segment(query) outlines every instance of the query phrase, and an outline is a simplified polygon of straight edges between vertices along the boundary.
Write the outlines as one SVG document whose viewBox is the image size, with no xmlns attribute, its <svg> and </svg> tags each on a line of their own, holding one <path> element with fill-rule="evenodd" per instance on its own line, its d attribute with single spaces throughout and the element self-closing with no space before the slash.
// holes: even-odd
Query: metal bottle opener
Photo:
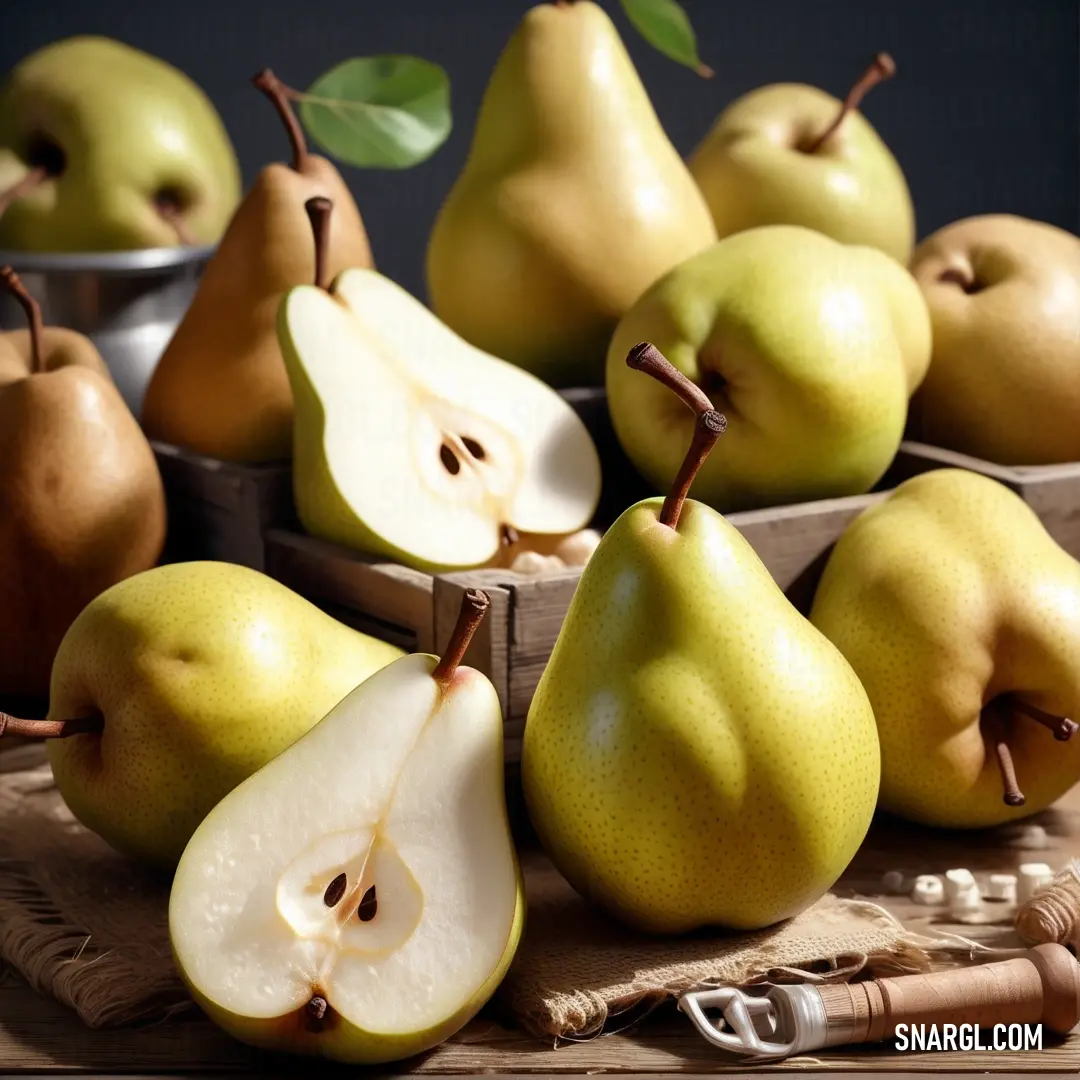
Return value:
<svg viewBox="0 0 1080 1080">
<path fill-rule="evenodd" d="M 708 989 L 684 994 L 677 1003 L 705 1038 L 724 1051 L 751 1062 L 775 1060 L 830 1046 L 881 1041 L 894 1036 L 898 1025 L 965 1024 L 982 1027 L 997 1024 L 1042 1024 L 1063 1035 L 1080 1022 L 1080 964 L 1064 946 L 1052 944 L 1038 946 L 1013 959 L 922 975 L 912 975 L 854 983 L 773 985 L 760 992 L 730 988 Z M 719 1020 L 710 1019 L 705 1010 L 720 1010 Z"/>
</svg>

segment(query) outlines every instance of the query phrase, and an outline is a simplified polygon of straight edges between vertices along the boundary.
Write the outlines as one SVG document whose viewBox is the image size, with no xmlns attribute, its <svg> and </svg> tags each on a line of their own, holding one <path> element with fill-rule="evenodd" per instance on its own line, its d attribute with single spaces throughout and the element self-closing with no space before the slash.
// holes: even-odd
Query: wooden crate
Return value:
<svg viewBox="0 0 1080 1080">
<path fill-rule="evenodd" d="M 909 462 L 930 463 L 933 468 L 949 467 L 966 469 L 997 480 L 1017 493 L 1036 513 L 1052 537 L 1075 558 L 1080 558 L 1080 462 L 1038 466 L 1004 466 L 957 452 L 918 442 L 904 442 Z"/>
<path fill-rule="evenodd" d="M 265 533 L 272 526 L 295 523 L 289 462 L 253 465 L 243 465 L 206 458 L 162 442 L 151 442 L 165 486 L 168 516 L 168 532 L 162 562 L 215 560 L 241 564 L 259 570 L 265 569 Z"/>
<path fill-rule="evenodd" d="M 412 649 L 440 653 L 450 637 L 465 589 L 482 588 L 491 598 L 491 607 L 464 660 L 491 678 L 504 710 L 507 762 L 518 761 L 525 719 L 535 688 L 547 662 L 580 577 L 579 567 L 537 577 L 492 569 L 430 575 L 371 557 L 286 529 L 272 529 L 266 539 L 267 573 L 356 627 Z M 774 578 L 801 611 L 807 611 L 828 553 L 848 524 L 864 509 L 883 498 L 897 477 L 904 478 L 937 466 L 933 458 L 902 450 L 875 493 L 731 514 L 727 519 L 746 537 Z M 641 488 L 640 478 L 628 475 L 626 462 L 615 473 L 624 491 Z M 608 499 L 610 516 L 596 524 L 606 525 L 627 503 Z M 611 471 L 612 461 L 605 458 L 605 476 Z"/>
</svg>

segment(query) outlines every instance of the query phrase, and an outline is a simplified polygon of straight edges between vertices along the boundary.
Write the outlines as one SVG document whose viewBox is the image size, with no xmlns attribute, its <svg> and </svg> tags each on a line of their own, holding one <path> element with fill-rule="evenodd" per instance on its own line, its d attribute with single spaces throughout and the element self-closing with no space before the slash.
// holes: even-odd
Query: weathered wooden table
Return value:
<svg viewBox="0 0 1080 1080">
<path fill-rule="evenodd" d="M 797 1057 L 776 1065 L 747 1067 L 723 1062 L 674 1009 L 656 1013 L 631 1031 L 552 1048 L 483 1018 L 473 1021 L 458 1036 L 423 1057 L 382 1071 L 387 1074 L 558 1075 L 615 1072 L 626 1074 L 753 1072 L 788 1070 L 838 1071 L 846 1074 L 904 1072 L 1080 1073 L 1080 1028 L 1064 1040 L 1045 1041 L 1042 1051 L 1004 1052 L 898 1053 L 889 1046 L 831 1052 L 815 1057 Z M 217 1074 L 370 1073 L 375 1070 L 339 1070 L 307 1061 L 293 1061 L 261 1055 L 231 1040 L 203 1019 L 179 1021 L 133 1030 L 89 1031 L 63 1008 L 36 995 L 10 972 L 0 979 L 0 1074 L 41 1075 L 52 1074 L 202 1076 Z M 935 832 L 881 819 L 837 888 L 838 893 L 872 898 L 897 914 L 911 929 L 925 932 L 950 931 L 995 945 L 1019 945 L 1008 924 L 964 926 L 938 922 L 908 899 L 880 896 L 882 873 L 894 868 L 910 873 L 940 873 L 959 865 L 975 871 L 1015 871 L 1022 862 L 1049 861 L 1054 867 L 1080 855 L 1080 786 L 1050 811 L 1034 819 L 1048 831 L 1051 847 L 1041 851 L 1024 850 L 1003 841 L 1000 835 Z"/>
</svg>

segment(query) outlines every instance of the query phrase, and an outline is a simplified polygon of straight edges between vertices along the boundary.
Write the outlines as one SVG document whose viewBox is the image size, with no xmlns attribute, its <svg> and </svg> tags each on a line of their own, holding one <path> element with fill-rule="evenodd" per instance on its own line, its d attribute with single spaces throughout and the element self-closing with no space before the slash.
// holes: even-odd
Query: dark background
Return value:
<svg viewBox="0 0 1080 1080">
<path fill-rule="evenodd" d="M 806 81 L 841 95 L 876 50 L 890 50 L 899 65 L 897 79 L 871 93 L 864 110 L 905 168 L 914 197 L 920 237 L 959 217 L 988 212 L 1013 212 L 1077 231 L 1080 226 L 1080 23 L 1077 0 L 683 0 L 697 32 L 702 57 L 718 74 L 707 83 L 653 51 L 628 24 L 615 0 L 600 0 L 615 19 L 673 142 L 683 154 L 690 152 L 726 103 L 751 88 L 774 81 Z M 221 112 L 240 156 L 247 183 L 267 159 L 284 160 L 288 152 L 278 119 L 247 80 L 259 68 L 270 65 L 288 84 L 302 88 L 343 58 L 393 52 L 413 54 L 440 63 L 450 72 L 455 128 L 450 140 L 427 162 L 406 173 L 343 170 L 361 207 L 380 269 L 422 296 L 424 247 L 436 210 L 464 160 L 481 94 L 499 52 L 530 2 L 518 0 L 186 0 L 181 3 L 156 0 L 0 0 L 0 73 L 42 44 L 77 33 L 103 33 L 160 56 L 188 73 L 209 93 Z"/>
</svg>

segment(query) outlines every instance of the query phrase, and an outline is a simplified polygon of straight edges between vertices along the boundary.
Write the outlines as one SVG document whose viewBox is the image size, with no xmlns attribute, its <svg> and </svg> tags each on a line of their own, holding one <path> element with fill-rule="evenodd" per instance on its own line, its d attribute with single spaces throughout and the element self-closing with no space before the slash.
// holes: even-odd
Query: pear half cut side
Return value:
<svg viewBox="0 0 1080 1080">
<path fill-rule="evenodd" d="M 297 425 L 294 440 L 294 485 L 299 516 L 311 534 L 425 568 L 446 569 L 479 566 L 497 554 L 505 525 L 529 533 L 556 534 L 573 532 L 589 524 L 600 496 L 600 462 L 590 434 L 572 408 L 541 380 L 466 343 L 402 288 L 373 270 L 353 269 L 341 273 L 329 292 L 309 285 L 293 289 L 282 304 L 278 328 L 297 403 Z"/>
<path fill-rule="evenodd" d="M 495 689 L 479 672 L 460 667 L 444 685 L 433 679 L 437 658 L 417 653 L 402 658 L 365 681 L 300 740 L 229 794 L 197 829 L 178 866 L 170 901 L 170 929 L 177 965 L 200 1005 L 225 1030 L 255 1045 L 358 1062 L 388 1061 L 418 1053 L 447 1037 L 478 1010 L 498 985 L 514 953 L 523 920 L 523 891 L 505 808 L 501 711 Z"/>
</svg>

